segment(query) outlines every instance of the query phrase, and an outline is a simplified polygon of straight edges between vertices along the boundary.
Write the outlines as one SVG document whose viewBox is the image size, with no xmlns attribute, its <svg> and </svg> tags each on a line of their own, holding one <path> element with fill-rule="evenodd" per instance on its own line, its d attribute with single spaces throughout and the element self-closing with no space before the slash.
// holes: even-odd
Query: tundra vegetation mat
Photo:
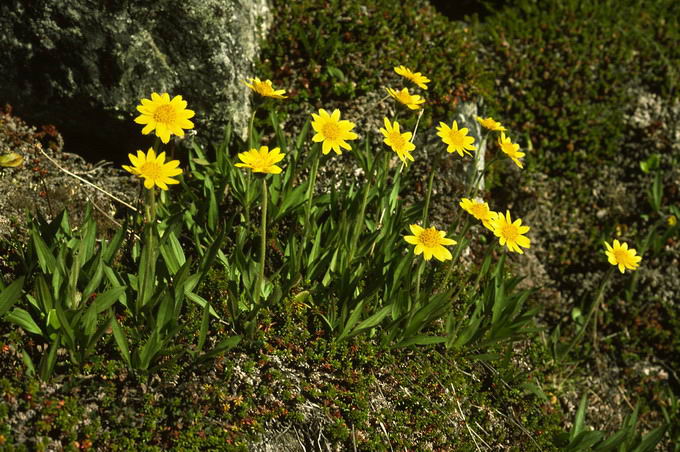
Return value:
<svg viewBox="0 0 680 452">
<path fill-rule="evenodd" d="M 478 15 L 445 17 L 426 1 L 273 1 L 275 16 L 259 65 L 244 87 L 258 103 L 244 141 L 226 125 L 224 140 L 206 149 L 181 136 L 194 129 L 192 105 L 175 94 L 154 93 L 141 101 L 136 122 L 149 135 L 149 148 L 132 153 L 120 180 L 138 182 L 141 198 L 104 215 L 95 208 L 57 214 L 43 200 L 17 236 L 2 237 L 0 301 L 0 448 L 11 450 L 646 450 L 680 450 L 678 409 L 680 242 L 680 105 L 677 88 L 680 45 L 680 6 L 677 2 L 549 1 L 480 2 Z M 3 179 L 30 170 L 31 151 L 4 140 L 20 122 L 7 113 L 1 120 Z M 180 164 L 169 155 L 173 144 L 187 148 L 189 160 Z M 475 104 L 481 120 L 464 115 L 469 104 Z M 118 194 L 108 172 L 105 190 Z"/>
</svg>

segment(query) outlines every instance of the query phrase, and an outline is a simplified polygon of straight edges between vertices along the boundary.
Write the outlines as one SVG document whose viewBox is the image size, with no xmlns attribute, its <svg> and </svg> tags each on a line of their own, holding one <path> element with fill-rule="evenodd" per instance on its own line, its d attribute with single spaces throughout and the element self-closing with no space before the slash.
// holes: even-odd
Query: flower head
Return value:
<svg viewBox="0 0 680 452">
<path fill-rule="evenodd" d="M 414 251 L 416 255 L 424 254 L 425 260 L 430 260 L 433 256 L 440 261 L 451 260 L 452 256 L 448 249 L 443 246 L 456 245 L 456 241 L 445 237 L 446 231 L 440 231 L 433 227 L 426 229 L 412 223 L 410 230 L 414 235 L 405 236 L 404 239 L 409 243 L 415 245 Z"/>
<path fill-rule="evenodd" d="M 169 184 L 177 184 L 180 182 L 171 178 L 182 173 L 182 169 L 178 168 L 180 162 L 177 160 L 173 160 L 166 163 L 165 160 L 166 154 L 162 151 L 157 157 L 153 148 L 150 147 L 146 155 L 140 150 L 137 151 L 137 155 L 128 154 L 130 160 L 133 166 L 123 165 L 121 166 L 129 172 L 144 179 L 144 187 L 151 190 L 155 185 L 163 190 L 167 190 Z"/>
<path fill-rule="evenodd" d="M 519 151 L 519 144 L 512 143 L 511 139 L 505 136 L 504 132 L 501 132 L 501 135 L 498 140 L 498 144 L 500 145 L 502 152 L 509 156 L 519 168 L 523 168 L 523 164 L 519 159 L 525 156 L 524 152 Z"/>
<path fill-rule="evenodd" d="M 266 80 L 262 81 L 258 78 L 250 78 L 250 84 L 246 81 L 242 82 L 249 88 L 262 96 L 274 98 L 279 99 L 284 99 L 288 96 L 284 96 L 285 90 L 276 90 L 274 89 L 270 80 Z"/>
<path fill-rule="evenodd" d="M 506 131 L 505 127 L 503 127 L 501 123 L 496 121 L 492 117 L 482 118 L 477 115 L 476 119 L 483 127 L 491 131 Z"/>
<path fill-rule="evenodd" d="M 259 150 L 255 149 L 251 149 L 247 152 L 239 153 L 238 156 L 242 163 L 235 163 L 236 167 L 250 168 L 255 173 L 279 174 L 283 170 L 275 164 L 284 158 L 285 154 L 280 153 L 280 148 L 276 147 L 270 151 L 267 146 L 261 146 Z"/>
<path fill-rule="evenodd" d="M 171 100 L 168 93 L 159 94 L 157 93 L 151 93 L 151 99 L 141 99 L 141 105 L 137 105 L 137 110 L 142 114 L 133 120 L 139 124 L 143 124 L 146 126 L 141 130 L 144 135 L 148 134 L 154 130 L 163 143 L 168 143 L 171 135 L 184 136 L 184 129 L 192 129 L 195 125 L 188 119 L 194 116 L 194 111 L 186 109 L 187 103 L 180 95 L 176 96 Z"/>
<path fill-rule="evenodd" d="M 384 143 L 387 144 L 397 154 L 404 164 L 408 164 L 406 159 L 414 161 L 414 159 L 409 152 L 415 149 L 415 145 L 410 140 L 412 136 L 412 132 L 407 132 L 401 133 L 399 124 L 395 121 L 393 124 L 386 118 L 384 118 L 385 129 L 380 128 L 380 132 L 385 136 Z"/>
<path fill-rule="evenodd" d="M 402 76 L 414 83 L 421 88 L 426 90 L 428 89 L 426 84 L 430 82 L 431 80 L 424 76 L 419 72 L 413 72 L 408 68 L 402 65 L 400 66 L 394 67 L 394 70 L 397 74 Z"/>
<path fill-rule="evenodd" d="M 312 125 L 313 129 L 317 132 L 311 139 L 315 142 L 322 142 L 322 150 L 323 154 L 328 154 L 331 149 L 339 155 L 342 153 L 340 148 L 351 150 L 351 146 L 345 140 L 354 140 L 358 138 L 357 134 L 351 131 L 356 125 L 348 120 L 340 120 L 341 115 L 340 111 L 336 109 L 330 114 L 323 109 L 319 109 L 319 115 L 312 113 L 313 120 Z"/>
<path fill-rule="evenodd" d="M 637 269 L 642 258 L 636 255 L 636 250 L 628 247 L 627 243 L 621 243 L 615 238 L 612 246 L 605 242 L 605 254 L 607 255 L 609 263 L 618 267 L 620 272 L 624 273 L 625 269 L 633 270 Z"/>
<path fill-rule="evenodd" d="M 490 210 L 488 203 L 471 200 L 463 197 L 459 204 L 464 210 L 482 222 L 485 227 L 493 231 L 492 221 L 499 215 L 498 213 Z"/>
<path fill-rule="evenodd" d="M 516 219 L 513 223 L 508 210 L 505 217 L 502 213 L 498 213 L 496 217 L 491 220 L 494 234 L 498 237 L 501 246 L 506 246 L 512 252 L 523 254 L 523 250 L 519 247 L 530 248 L 530 239 L 523 235 L 531 229 L 527 226 L 521 226 L 521 219 Z"/>
<path fill-rule="evenodd" d="M 440 122 L 440 127 L 436 127 L 438 131 L 437 135 L 442 138 L 443 142 L 448 145 L 447 151 L 450 153 L 457 152 L 462 157 L 464 156 L 464 152 L 470 154 L 469 150 L 476 150 L 476 146 L 472 145 L 474 141 L 474 137 L 467 135 L 468 129 L 466 128 L 458 129 L 457 122 L 454 120 L 451 128 L 446 123 Z"/>
<path fill-rule="evenodd" d="M 416 110 L 421 108 L 421 106 L 425 101 L 421 96 L 414 94 L 413 95 L 409 93 L 408 88 L 403 88 L 400 92 L 387 87 L 386 90 L 388 94 L 405 106 L 412 110 Z"/>
</svg>

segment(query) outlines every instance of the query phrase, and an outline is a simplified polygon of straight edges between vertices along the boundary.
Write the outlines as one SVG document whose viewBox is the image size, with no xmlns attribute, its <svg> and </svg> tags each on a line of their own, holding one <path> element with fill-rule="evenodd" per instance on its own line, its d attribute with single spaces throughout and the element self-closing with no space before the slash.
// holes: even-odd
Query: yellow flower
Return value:
<svg viewBox="0 0 680 452">
<path fill-rule="evenodd" d="M 315 142 L 322 142 L 322 150 L 323 154 L 328 154 L 332 148 L 338 155 L 342 154 L 340 148 L 351 150 L 351 146 L 345 140 L 354 140 L 358 138 L 357 134 L 351 131 L 356 125 L 348 120 L 340 120 L 341 114 L 339 110 L 335 109 L 330 115 L 323 109 L 319 109 L 319 115 L 312 113 L 313 120 L 312 125 L 313 129 L 317 132 L 311 139 Z"/>
<path fill-rule="evenodd" d="M 436 228 L 432 227 L 426 229 L 412 223 L 410 230 L 415 235 L 405 236 L 404 239 L 410 244 L 416 245 L 414 251 L 416 255 L 424 254 L 424 260 L 430 260 L 433 256 L 440 261 L 451 260 L 452 256 L 448 249 L 443 246 L 454 245 L 458 243 L 454 240 L 445 237 L 446 232 L 437 230 Z"/>
<path fill-rule="evenodd" d="M 506 246 L 512 252 L 517 252 L 523 255 L 523 250 L 519 247 L 530 248 L 530 239 L 523 235 L 531 229 L 527 226 L 521 226 L 521 220 L 518 219 L 512 222 L 509 211 L 506 211 L 506 216 L 500 213 L 497 214 L 496 218 L 492 219 L 491 222 L 494 234 L 498 237 L 501 246 Z"/>
<path fill-rule="evenodd" d="M 416 110 L 422 107 L 419 105 L 422 104 L 426 101 L 418 95 L 409 93 L 408 88 L 404 88 L 400 91 L 394 90 L 388 87 L 386 90 L 388 94 L 401 103 L 407 107 L 412 110 Z"/>
<path fill-rule="evenodd" d="M 236 167 L 250 168 L 254 173 L 261 173 L 278 174 L 282 172 L 282 169 L 275 164 L 284 158 L 285 154 L 282 154 L 279 147 L 274 148 L 270 152 L 267 146 L 261 146 L 259 151 L 256 149 L 250 149 L 249 151 L 238 154 L 239 159 L 244 163 L 235 163 Z"/>
<path fill-rule="evenodd" d="M 459 204 L 464 210 L 482 222 L 485 227 L 493 231 L 492 221 L 498 216 L 498 213 L 490 210 L 488 203 L 462 198 Z"/>
<path fill-rule="evenodd" d="M 506 130 L 502 125 L 501 123 L 496 121 L 492 118 L 491 117 L 483 118 L 477 116 L 476 119 L 483 127 L 489 130 L 494 131 L 504 131 Z"/>
<path fill-rule="evenodd" d="M 276 90 L 274 89 L 270 80 L 266 80 L 262 81 L 258 78 L 250 78 L 251 85 L 245 81 L 243 83 L 252 90 L 261 95 L 266 97 L 270 97 L 278 99 L 284 99 L 288 96 L 284 96 L 285 90 Z"/>
<path fill-rule="evenodd" d="M 450 153 L 457 152 L 462 157 L 464 156 L 463 152 L 470 154 L 469 150 L 476 150 L 476 147 L 472 145 L 474 138 L 467 135 L 468 129 L 466 128 L 458 129 L 457 122 L 454 120 L 451 128 L 446 123 L 440 122 L 440 127 L 436 127 L 438 131 L 437 135 L 441 137 L 443 142 L 448 145 L 447 151 Z"/>
<path fill-rule="evenodd" d="M 430 82 L 431 80 L 424 76 L 419 72 L 413 72 L 408 68 L 402 65 L 400 66 L 394 67 L 394 71 L 398 74 L 404 77 L 410 81 L 414 83 L 421 88 L 426 90 L 428 89 L 426 84 Z"/>
<path fill-rule="evenodd" d="M 519 168 L 523 168 L 523 164 L 519 159 L 524 157 L 526 153 L 519 151 L 519 145 L 515 143 L 512 143 L 511 139 L 505 136 L 504 132 L 501 132 L 501 136 L 499 137 L 498 144 L 500 145 L 502 152 L 509 156 Z"/>
<path fill-rule="evenodd" d="M 161 139 L 163 143 L 168 143 L 172 134 L 182 137 L 184 136 L 184 129 L 192 129 L 195 125 L 188 119 L 194 116 L 194 111 L 186 109 L 187 102 L 183 100 L 181 96 L 176 96 L 171 100 L 167 92 L 159 95 L 158 93 L 151 93 L 151 99 L 141 99 L 141 105 L 137 106 L 137 110 L 142 114 L 133 120 L 139 124 L 144 124 L 145 126 L 142 131 L 143 134 L 148 134 L 155 129 L 157 136 Z"/>
<path fill-rule="evenodd" d="M 673 227 L 677 224 L 677 219 L 675 215 L 671 215 L 667 218 L 667 222 L 668 226 Z"/>
<path fill-rule="evenodd" d="M 641 257 L 636 255 L 636 250 L 631 248 L 629 249 L 627 243 L 621 243 L 615 238 L 613 242 L 613 247 L 606 242 L 605 243 L 606 248 L 604 253 L 607 255 L 609 263 L 618 267 L 619 272 L 624 273 L 625 269 L 634 270 L 638 268 Z"/>
<path fill-rule="evenodd" d="M 162 151 L 157 157 L 153 148 L 150 147 L 146 155 L 140 150 L 137 151 L 137 155 L 128 154 L 130 160 L 133 166 L 122 165 L 123 168 L 129 172 L 144 179 L 144 187 L 152 190 L 155 185 L 164 190 L 168 190 L 168 184 L 177 184 L 180 182 L 171 178 L 182 173 L 182 169 L 178 168 L 179 160 L 173 160 L 165 163 L 166 154 Z"/>
<path fill-rule="evenodd" d="M 412 136 L 412 132 L 401 133 L 399 124 L 395 121 L 392 125 L 386 117 L 384 119 L 385 129 L 380 128 L 380 132 L 385 136 L 384 143 L 391 147 L 392 150 L 397 153 L 397 154 L 404 164 L 408 164 L 407 159 L 413 161 L 414 159 L 409 152 L 415 149 L 415 145 L 410 140 Z"/>
</svg>

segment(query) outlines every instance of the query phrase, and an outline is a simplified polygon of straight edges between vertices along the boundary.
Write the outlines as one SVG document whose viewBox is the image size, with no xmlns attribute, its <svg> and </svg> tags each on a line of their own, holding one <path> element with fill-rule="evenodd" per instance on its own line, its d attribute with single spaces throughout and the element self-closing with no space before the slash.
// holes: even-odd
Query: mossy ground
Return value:
<svg viewBox="0 0 680 452">
<path fill-rule="evenodd" d="M 680 368 L 678 297 L 680 242 L 675 234 L 655 248 L 649 245 L 638 273 L 615 276 L 604 302 L 596 348 L 589 336 L 560 364 L 553 359 L 550 335 L 559 324 L 565 338 L 570 338 L 582 312 L 590 305 L 608 265 L 602 252 L 602 240 L 618 237 L 640 246 L 661 216 L 650 207 L 647 194 L 653 176 L 641 171 L 639 163 L 655 152 L 661 155 L 664 206 L 679 206 L 680 130 L 677 83 L 680 14 L 676 2 L 547 2 L 542 9 L 533 2 L 519 0 L 474 19 L 450 22 L 424 1 L 374 3 L 309 1 L 296 2 L 274 1 L 275 17 L 259 76 L 289 90 L 292 98 L 284 106 L 291 129 L 305 121 L 311 109 L 340 107 L 350 119 L 353 112 L 369 115 L 384 85 L 397 81 L 391 67 L 401 64 L 413 67 L 435 80 L 427 96 L 434 100 L 420 127 L 428 127 L 463 101 L 482 98 L 488 111 L 513 131 L 527 152 L 527 169 L 521 173 L 511 167 L 495 171 L 487 181 L 491 201 L 511 208 L 532 227 L 532 249 L 511 264 L 536 291 L 531 304 L 542 307 L 537 320 L 543 331 L 528 339 L 497 349 L 504 358 L 489 362 L 435 348 L 388 349 L 365 337 L 339 344 L 330 340 L 316 312 L 303 305 L 275 305 L 263 316 L 256 340 L 240 346 L 214 362 L 198 365 L 183 360 L 147 379 L 127 372 L 107 334 L 97 358 L 80 369 L 57 368 L 58 379 L 45 384 L 27 376 L 19 353 L 37 354 L 41 344 L 3 322 L 0 345 L 0 446 L 23 450 L 129 449 L 318 450 L 555 450 L 554 436 L 570 428 L 581 395 L 590 395 L 586 423 L 602 431 L 615 432 L 637 403 L 640 407 L 638 431 L 646 432 L 660 424 L 680 386 L 676 369 Z M 676 417 L 659 450 L 677 450 L 680 435 Z M 219 307 L 221 281 L 216 273 L 204 295 Z M 200 311 L 188 314 L 187 327 L 198 331 Z"/>
</svg>

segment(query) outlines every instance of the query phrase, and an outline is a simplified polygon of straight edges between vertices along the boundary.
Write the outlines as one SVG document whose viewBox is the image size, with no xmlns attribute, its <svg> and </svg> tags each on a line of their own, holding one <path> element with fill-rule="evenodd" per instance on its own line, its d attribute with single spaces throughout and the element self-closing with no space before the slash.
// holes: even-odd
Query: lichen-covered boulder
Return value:
<svg viewBox="0 0 680 452">
<path fill-rule="evenodd" d="M 252 75 L 251 67 L 258 54 L 258 44 L 269 25 L 270 11 L 266 0 L 171 0 L 159 1 L 9 0 L 0 3 L 0 103 L 11 103 L 18 114 L 31 123 L 56 125 L 66 140 L 66 150 L 75 150 L 93 160 L 106 159 L 120 162 L 135 148 L 149 142 L 140 136 L 140 127 L 132 122 L 139 100 L 155 91 L 182 95 L 196 113 L 197 133 L 207 141 L 217 139 L 226 121 L 233 119 L 241 130 L 245 127 L 249 113 L 249 93 L 240 81 Z"/>
</svg>

